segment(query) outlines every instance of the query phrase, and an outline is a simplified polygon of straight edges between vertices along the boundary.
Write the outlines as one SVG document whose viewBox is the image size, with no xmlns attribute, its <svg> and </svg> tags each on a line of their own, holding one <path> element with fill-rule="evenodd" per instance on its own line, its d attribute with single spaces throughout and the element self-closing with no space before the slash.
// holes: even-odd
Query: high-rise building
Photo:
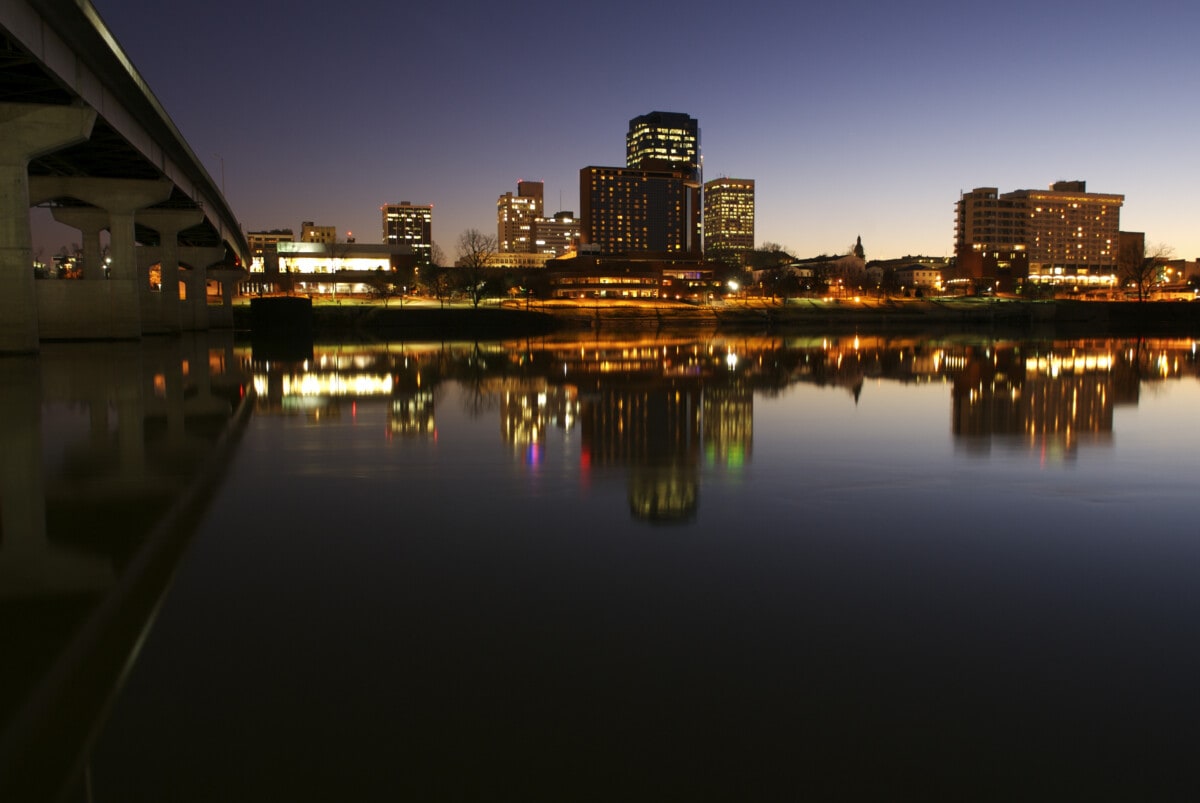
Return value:
<svg viewBox="0 0 1200 803">
<path fill-rule="evenodd" d="M 1030 278 L 1044 278 L 1090 276 L 1112 276 L 1116 271 L 1119 246 L 1119 216 L 1124 196 L 1116 194 L 1088 193 L 1085 181 L 1058 181 L 1047 190 L 1019 190 L 1004 194 L 991 187 L 977 188 L 961 196 L 956 209 L 956 254 L 961 264 L 969 268 L 973 262 L 1010 254 L 1022 254 L 1027 261 Z"/>
<path fill-rule="evenodd" d="M 630 120 L 626 141 L 627 167 L 635 169 L 683 171 L 689 180 L 696 182 L 701 180 L 700 137 L 698 121 L 687 114 L 655 111 Z"/>
<path fill-rule="evenodd" d="M 561 256 L 576 248 L 580 239 L 580 222 L 572 211 L 559 211 L 551 219 L 543 218 L 536 220 L 534 228 L 536 253 L 550 254 Z"/>
<path fill-rule="evenodd" d="M 336 241 L 336 227 L 332 226 L 317 226 L 311 221 L 303 221 L 300 242 L 311 243 L 332 243 Z"/>
<path fill-rule="evenodd" d="M 721 178 L 704 183 L 704 250 L 706 258 L 740 265 L 742 254 L 754 249 L 755 227 L 755 183 L 753 179 Z"/>
<path fill-rule="evenodd" d="M 658 170 L 589 166 L 580 170 L 581 244 L 593 246 L 592 250 L 607 254 L 646 252 L 664 254 L 700 254 L 700 187 L 690 178 L 690 172 L 679 170 Z"/>
<path fill-rule="evenodd" d="M 418 268 L 431 266 L 432 248 L 432 234 L 431 229 L 432 205 L 417 205 L 406 202 L 387 204 L 381 207 L 383 230 L 383 243 L 392 246 L 408 246 L 416 256 L 416 264 Z"/>
<path fill-rule="evenodd" d="M 543 216 L 543 182 L 518 181 L 518 189 L 515 197 L 511 191 L 500 196 L 497 202 L 497 245 L 499 253 L 536 253 L 534 230 L 535 223 Z"/>
</svg>

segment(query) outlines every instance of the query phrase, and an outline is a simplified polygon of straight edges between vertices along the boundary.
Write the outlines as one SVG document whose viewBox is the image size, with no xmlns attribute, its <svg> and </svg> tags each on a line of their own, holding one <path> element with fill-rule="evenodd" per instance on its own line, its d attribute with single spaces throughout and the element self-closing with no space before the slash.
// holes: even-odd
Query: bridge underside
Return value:
<svg viewBox="0 0 1200 803">
<path fill-rule="evenodd" d="M 228 309 L 234 282 L 248 253 L 245 238 L 219 190 L 89 5 L 72 0 L 17 0 L 0 11 L 0 352 L 36 352 L 40 339 L 59 337 L 112 339 L 220 325 L 233 317 Z M 30 206 L 48 207 L 57 221 L 81 230 L 83 281 L 34 280 Z M 225 304 L 210 316 L 206 309 L 208 280 L 218 278 Z M 181 248 L 202 262 L 185 271 L 178 265 Z M 108 232 L 109 253 L 101 251 L 100 232 Z M 159 281 L 152 285 L 147 265 L 156 265 Z"/>
</svg>

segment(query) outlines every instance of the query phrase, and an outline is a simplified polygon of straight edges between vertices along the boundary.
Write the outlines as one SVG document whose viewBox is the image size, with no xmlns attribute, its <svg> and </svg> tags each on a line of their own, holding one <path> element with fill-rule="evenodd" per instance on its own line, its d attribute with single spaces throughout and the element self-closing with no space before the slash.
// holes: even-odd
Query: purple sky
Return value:
<svg viewBox="0 0 1200 803">
<path fill-rule="evenodd" d="M 585 165 L 623 165 L 627 120 L 653 110 L 685 112 L 700 120 L 706 178 L 733 176 L 757 181 L 757 242 L 780 242 L 802 256 L 846 251 L 861 234 L 868 258 L 953 252 L 953 206 L 960 190 L 1042 188 L 1059 179 L 1086 179 L 1090 191 L 1125 194 L 1121 228 L 1142 231 L 1186 259 L 1200 258 L 1200 151 L 1196 133 L 1200 119 L 1200 5 L 1195 0 L 1126 2 L 939 2 L 721 3 L 606 2 L 593 5 L 429 2 L 210 0 L 181 15 L 174 4 L 94 0 L 103 18 L 218 184 L 223 171 L 227 197 L 246 230 L 298 227 L 303 219 L 353 232 L 361 243 L 381 240 L 380 204 L 396 201 L 434 204 L 434 239 L 450 258 L 464 228 L 495 232 L 495 200 L 522 179 L 545 181 L 547 212 L 578 208 L 578 170 Z"/>
</svg>

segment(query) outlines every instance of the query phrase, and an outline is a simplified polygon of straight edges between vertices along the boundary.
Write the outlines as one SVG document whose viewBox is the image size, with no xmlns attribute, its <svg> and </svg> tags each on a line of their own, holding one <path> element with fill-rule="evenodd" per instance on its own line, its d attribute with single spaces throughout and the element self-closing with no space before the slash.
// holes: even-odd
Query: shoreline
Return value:
<svg viewBox="0 0 1200 803">
<path fill-rule="evenodd" d="M 545 303 L 526 308 L 511 304 L 478 307 L 417 305 L 383 306 L 368 304 L 304 304 L 307 299 L 293 297 L 285 303 L 305 317 L 298 330 L 273 316 L 267 319 L 250 311 L 255 304 L 234 306 L 235 329 L 260 337 L 331 336 L 475 337 L 479 338 L 545 334 L 555 332 L 692 331 L 784 333 L 798 331 L 854 331 L 987 330 L 1044 335 L 1167 334 L 1200 334 L 1200 303 L 1181 301 L 1131 302 L 983 299 L 909 300 L 889 302 L 826 302 L 803 299 L 787 304 L 728 304 L 704 307 L 650 303 L 568 304 Z"/>
</svg>

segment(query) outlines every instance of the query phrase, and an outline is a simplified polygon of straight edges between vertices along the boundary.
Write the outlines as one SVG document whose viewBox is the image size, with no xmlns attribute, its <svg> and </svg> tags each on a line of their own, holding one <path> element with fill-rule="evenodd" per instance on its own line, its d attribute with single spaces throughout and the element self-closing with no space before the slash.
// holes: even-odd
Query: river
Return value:
<svg viewBox="0 0 1200 803">
<path fill-rule="evenodd" d="M 982 336 L 685 337 L 613 335 L 476 343 L 320 344 L 300 354 L 270 355 L 227 340 L 188 347 L 178 393 L 137 354 L 139 397 L 218 398 L 229 422 L 243 396 L 253 409 L 192 526 L 167 588 L 99 715 L 71 787 L 76 799 L 110 800 L 871 799 L 1164 799 L 1195 788 L 1190 764 L 1200 737 L 1197 473 L 1200 364 L 1193 339 L 997 340 Z M 52 492 L 101 431 L 148 476 L 146 453 L 119 438 L 118 402 L 99 420 L 43 384 L 39 459 L 48 511 L 71 496 Z M 47 527 L 55 553 L 105 554 L 117 577 L 125 564 L 89 543 L 88 526 L 77 519 L 70 530 Z M 142 443 L 194 430 L 166 415 L 144 421 Z M 11 587 L 3 600 L 10 622 L 47 604 Z M 220 451 L 210 425 L 191 450 Z M 15 539 L 3 533 L 0 572 Z"/>
</svg>

